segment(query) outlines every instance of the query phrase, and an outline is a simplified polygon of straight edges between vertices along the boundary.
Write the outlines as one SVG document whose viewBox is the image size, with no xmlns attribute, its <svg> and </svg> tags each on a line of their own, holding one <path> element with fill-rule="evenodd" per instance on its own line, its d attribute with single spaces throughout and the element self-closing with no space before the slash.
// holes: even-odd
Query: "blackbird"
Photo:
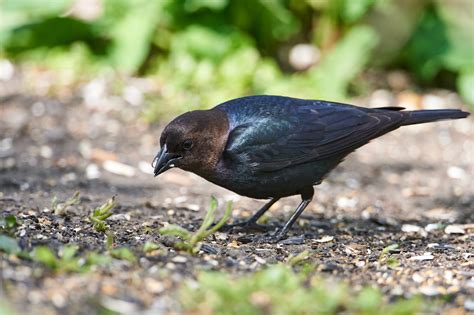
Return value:
<svg viewBox="0 0 474 315">
<path fill-rule="evenodd" d="M 279 96 L 269 96 L 264 95 L 238 98 L 228 101 L 208 110 L 198 110 L 185 113 L 177 117 L 166 126 L 160 137 L 161 150 L 157 154 L 152 163 L 155 176 L 175 167 L 192 172 L 211 182 L 241 195 L 258 199 L 270 199 L 251 219 L 232 225 L 250 229 L 258 228 L 257 220 L 280 198 L 295 195 L 301 195 L 302 200 L 287 222 L 266 240 L 276 242 L 285 238 L 288 231 L 313 198 L 314 191 L 313 186 L 319 184 L 328 173 L 340 163 L 347 155 L 370 141 L 402 126 L 431 122 L 440 120 L 466 118 L 469 113 L 454 109 L 404 111 L 403 107 L 364 108 L 346 104 L 316 100 L 308 100 Z"/>
</svg>

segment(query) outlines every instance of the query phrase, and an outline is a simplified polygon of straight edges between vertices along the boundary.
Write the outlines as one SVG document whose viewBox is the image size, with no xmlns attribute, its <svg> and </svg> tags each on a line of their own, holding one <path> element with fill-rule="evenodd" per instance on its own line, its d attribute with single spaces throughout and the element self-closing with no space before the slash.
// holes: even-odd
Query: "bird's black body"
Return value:
<svg viewBox="0 0 474 315">
<path fill-rule="evenodd" d="M 271 204 L 282 197 L 301 194 L 303 201 L 285 226 L 278 234 L 278 239 L 284 237 L 287 231 L 312 198 L 313 186 L 317 184 L 350 153 L 373 139 L 402 126 L 446 119 L 454 119 L 467 117 L 468 113 L 457 110 L 433 110 L 405 111 L 398 107 L 372 108 L 372 109 L 324 101 L 298 99 L 279 96 L 252 96 L 232 100 L 219 105 L 209 111 L 196 111 L 183 114 L 168 125 L 161 137 L 162 150 L 165 145 L 176 148 L 173 156 L 178 156 L 181 161 L 176 158 L 176 166 L 194 172 L 212 182 L 242 195 L 258 199 L 271 198 Z M 181 141 L 188 137 L 195 138 L 198 143 L 201 136 L 206 140 L 200 147 L 207 147 L 211 158 L 200 164 L 193 162 L 196 157 L 187 157 L 187 149 L 180 149 Z M 262 208 L 252 220 L 252 224 L 270 207 Z M 163 171 L 163 162 L 159 161 L 155 169 L 156 175 Z"/>
<path fill-rule="evenodd" d="M 229 119 L 229 137 L 221 159 L 217 166 L 216 176 L 208 179 L 239 194 L 254 198 L 284 197 L 298 194 L 300 190 L 308 186 L 319 184 L 326 174 L 336 166 L 351 152 L 369 141 L 412 121 L 412 112 L 399 111 L 403 108 L 392 108 L 371 109 L 323 101 L 304 100 L 278 96 L 258 96 L 235 99 L 218 106 L 215 109 L 224 111 Z M 440 114 L 453 113 L 449 110 L 437 112 Z"/>
</svg>

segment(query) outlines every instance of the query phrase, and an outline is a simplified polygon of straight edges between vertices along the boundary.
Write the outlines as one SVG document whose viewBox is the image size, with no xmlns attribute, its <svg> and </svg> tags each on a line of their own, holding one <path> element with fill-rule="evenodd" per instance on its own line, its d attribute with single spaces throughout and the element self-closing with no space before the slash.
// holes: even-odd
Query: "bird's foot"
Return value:
<svg viewBox="0 0 474 315">
<path fill-rule="evenodd" d="M 221 231 L 227 232 L 232 230 L 245 231 L 243 232 L 254 231 L 263 232 L 272 229 L 271 227 L 263 225 L 261 225 L 252 220 L 246 220 L 244 221 L 231 224 L 226 224 L 221 227 L 220 230 Z"/>
</svg>

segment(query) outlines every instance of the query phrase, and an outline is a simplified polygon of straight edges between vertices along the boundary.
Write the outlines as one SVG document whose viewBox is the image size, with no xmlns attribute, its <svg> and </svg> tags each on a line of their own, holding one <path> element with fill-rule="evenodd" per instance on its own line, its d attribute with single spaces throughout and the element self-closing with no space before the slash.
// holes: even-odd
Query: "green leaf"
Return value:
<svg viewBox="0 0 474 315">
<path fill-rule="evenodd" d="M 21 252 L 21 249 L 18 244 L 16 240 L 16 239 L 10 237 L 5 235 L 0 235 L 0 251 L 2 251 L 8 254 L 17 254 Z"/>
<path fill-rule="evenodd" d="M 34 249 L 33 256 L 32 256 L 34 261 L 39 262 L 52 269 L 55 270 L 59 268 L 59 262 L 54 253 L 48 247 L 44 246 L 39 246 Z"/>
<path fill-rule="evenodd" d="M 356 305 L 357 305 L 359 309 L 363 311 L 363 313 L 369 313 L 376 314 L 377 309 L 379 309 L 380 305 L 382 302 L 382 295 L 380 291 L 374 288 L 368 287 L 362 290 L 359 294 L 356 301 Z"/>
<path fill-rule="evenodd" d="M 143 250 L 145 253 L 149 253 L 157 250 L 160 249 L 160 245 L 157 244 L 153 242 L 148 241 L 144 243 Z"/>
<path fill-rule="evenodd" d="M 403 53 L 407 62 L 411 68 L 420 79 L 427 81 L 432 80 L 435 76 L 443 67 L 443 60 L 450 50 L 450 43 L 447 34 L 446 26 L 433 9 L 428 9 L 424 14 Z"/>
<path fill-rule="evenodd" d="M 387 246 L 382 250 L 381 255 L 384 255 L 389 253 L 393 251 L 398 249 L 399 247 L 399 245 L 397 244 L 392 244 L 388 246 Z"/>
<path fill-rule="evenodd" d="M 471 107 L 472 108 L 474 108 L 474 71 L 469 71 L 471 72 L 461 72 L 457 80 L 457 83 L 458 89 L 462 97 Z"/>
<path fill-rule="evenodd" d="M 375 0 L 343 0 L 342 5 L 341 11 L 342 19 L 347 23 L 353 23 L 362 18 L 371 7 L 374 4 Z"/>
<path fill-rule="evenodd" d="M 18 54 L 25 51 L 41 48 L 41 47 L 48 48 L 59 46 L 68 46 L 75 42 L 79 41 L 91 43 L 98 39 L 91 25 L 81 21 L 66 17 L 51 17 L 38 22 L 26 24 L 20 26 L 12 29 L 6 33 L 6 38 L 4 38 L 3 49 L 12 54 Z"/>
<path fill-rule="evenodd" d="M 330 53 L 324 57 L 319 65 L 310 71 L 309 75 L 317 90 L 320 98 L 335 99 L 342 99 L 345 95 L 350 81 L 355 78 L 358 73 L 361 72 L 371 56 L 371 52 L 378 40 L 377 35 L 373 29 L 365 26 L 357 26 L 347 33 Z"/>
<path fill-rule="evenodd" d="M 186 0 L 184 3 L 184 9 L 188 12 L 193 12 L 197 11 L 201 9 L 207 8 L 215 11 L 219 11 L 225 8 L 230 0 Z"/>
<path fill-rule="evenodd" d="M 0 232 L 6 232 L 7 234 L 11 234 L 15 231 L 14 230 L 18 225 L 16 217 L 13 215 L 7 215 L 4 217 L 0 217 Z"/>
<path fill-rule="evenodd" d="M 74 258 L 79 248 L 77 245 L 66 245 L 68 246 L 64 246 L 62 250 L 61 260 L 64 261 L 68 261 Z"/>
<path fill-rule="evenodd" d="M 113 249 L 110 253 L 112 257 L 123 260 L 126 260 L 132 263 L 135 263 L 137 260 L 136 256 L 135 256 L 129 248 L 124 247 L 120 247 L 120 248 Z"/>
<path fill-rule="evenodd" d="M 170 224 L 165 227 L 161 228 L 159 231 L 160 234 L 165 235 L 172 235 L 181 237 L 184 240 L 188 240 L 190 237 L 190 232 L 180 226 L 174 224 Z"/>
<path fill-rule="evenodd" d="M 114 24 L 110 32 L 113 42 L 110 58 L 118 69 L 122 70 L 128 73 L 136 73 L 145 60 L 149 52 L 154 34 L 160 17 L 160 11 L 161 1 L 135 0 L 133 4 L 129 5 L 128 10 L 124 16 Z"/>
<path fill-rule="evenodd" d="M 73 0 L 37 0 L 33 1 L 29 0 L 4 0 L 0 2 L 0 9 L 5 12 L 9 14 L 9 11 L 17 11 L 23 14 L 27 15 L 31 17 L 44 16 L 50 16 L 59 15 L 69 8 Z"/>
<path fill-rule="evenodd" d="M 87 255 L 87 261 L 86 265 L 91 266 L 99 265 L 100 266 L 106 265 L 110 263 L 111 261 L 111 257 L 107 255 L 104 255 L 93 252 L 89 252 Z"/>
</svg>

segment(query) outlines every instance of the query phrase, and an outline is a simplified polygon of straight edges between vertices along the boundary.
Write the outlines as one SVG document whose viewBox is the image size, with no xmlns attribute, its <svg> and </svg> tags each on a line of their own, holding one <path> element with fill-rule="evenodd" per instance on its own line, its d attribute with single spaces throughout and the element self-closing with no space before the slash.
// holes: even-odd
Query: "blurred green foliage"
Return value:
<svg viewBox="0 0 474 315">
<path fill-rule="evenodd" d="M 419 297 L 395 300 L 390 303 L 383 299 L 383 293 L 378 289 L 367 287 L 357 292 L 341 282 L 324 280 L 316 277 L 307 277 L 300 273 L 296 273 L 286 266 L 282 265 L 272 265 L 267 268 L 250 275 L 234 278 L 222 272 L 204 272 L 198 275 L 197 282 L 189 283 L 181 289 L 181 301 L 186 311 L 195 314 L 323 314 L 360 314 L 369 315 L 382 314 L 405 315 L 427 313 L 433 312 L 437 305 L 432 300 L 430 305 Z"/>
<path fill-rule="evenodd" d="M 163 113 L 209 106 L 234 97 L 251 94 L 284 94 L 293 96 L 336 100 L 345 98 L 351 86 L 361 71 L 370 67 L 407 69 L 423 84 L 455 86 L 468 103 L 474 104 L 474 12 L 471 0 L 442 1 L 438 0 L 182 0 L 97 0 L 98 12 L 86 18 L 77 7 L 81 0 L 3 0 L 0 5 L 2 15 L 0 28 L 1 54 L 20 62 L 36 63 L 54 68 L 72 70 L 78 78 L 85 78 L 111 69 L 130 75 L 153 76 L 159 86 L 159 95 L 154 95 L 148 114 L 151 119 Z M 316 63 L 311 67 L 297 69 L 289 62 L 288 53 L 298 43 L 310 44 L 317 49 Z M 453 78 L 447 83 L 444 77 Z"/>
</svg>

